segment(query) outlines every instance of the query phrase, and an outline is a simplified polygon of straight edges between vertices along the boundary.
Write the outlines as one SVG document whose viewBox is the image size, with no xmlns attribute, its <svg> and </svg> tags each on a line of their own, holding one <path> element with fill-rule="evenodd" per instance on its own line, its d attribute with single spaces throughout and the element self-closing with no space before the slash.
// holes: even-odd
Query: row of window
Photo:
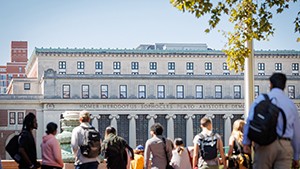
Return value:
<svg viewBox="0 0 300 169">
<path fill-rule="evenodd" d="M 146 85 L 138 85 L 137 94 L 137 98 L 140 99 L 144 99 L 147 97 L 146 92 Z M 165 85 L 157 85 L 157 93 L 156 98 L 161 99 L 165 99 L 166 97 Z M 90 98 L 90 86 L 88 85 L 82 85 L 81 88 L 81 98 L 86 99 Z M 109 98 L 109 89 L 108 85 L 101 85 L 100 88 L 100 98 L 105 99 Z M 176 96 L 174 96 L 178 99 L 184 99 L 185 97 L 184 89 L 185 89 L 184 85 L 177 85 L 176 88 Z M 128 98 L 128 94 L 127 85 L 120 85 L 119 88 L 119 97 L 120 99 L 124 99 Z M 63 85 L 62 90 L 62 97 L 66 99 L 71 98 L 71 92 L 70 94 L 71 89 L 70 85 Z M 198 99 L 202 99 L 204 98 L 203 93 L 203 85 L 196 85 L 195 88 L 195 98 Z M 233 88 L 234 94 L 233 98 L 236 99 L 241 99 L 241 86 L 239 85 L 234 85 Z M 222 99 L 222 85 L 215 85 L 215 99 Z M 288 97 L 294 99 L 295 97 L 295 86 L 293 85 L 289 85 L 288 88 Z M 254 92 L 255 92 L 255 96 L 256 98 L 259 94 L 259 86 L 255 85 Z"/>
<path fill-rule="evenodd" d="M 79 61 L 78 60 L 77 65 L 78 74 L 84 74 L 85 65 L 85 61 Z M 187 62 L 186 65 L 187 74 L 193 75 L 194 66 L 194 63 L 192 62 Z M 65 70 L 67 66 L 66 61 L 59 61 L 59 64 L 60 74 L 66 74 Z M 97 70 L 102 70 L 103 68 L 103 62 L 99 61 L 95 61 L 95 66 L 96 74 L 102 74 L 102 72 L 97 72 Z M 168 66 L 169 74 L 174 74 L 175 68 L 175 62 L 168 62 Z M 264 72 L 260 72 L 265 70 L 265 63 L 258 63 L 258 67 L 259 75 L 264 75 Z M 157 62 L 151 62 L 150 61 L 149 66 L 150 71 L 157 70 Z M 204 65 L 206 71 L 210 71 L 212 70 L 212 62 L 205 62 Z M 120 70 L 121 68 L 121 62 L 113 62 L 113 68 L 114 70 Z M 139 68 L 139 62 L 131 62 L 131 69 L 134 70 L 138 70 Z M 292 63 L 292 71 L 299 71 L 299 63 Z M 282 63 L 275 63 L 275 71 L 281 71 L 282 69 Z M 224 62 L 223 65 L 223 70 L 229 70 L 226 62 Z M 211 75 L 211 73 L 210 72 L 206 72 L 206 75 Z M 225 71 L 224 75 L 229 75 L 229 73 Z M 300 73 L 296 72 L 292 75 L 300 75 L 298 74 Z M 113 73 L 117 74 L 121 73 L 118 71 Z M 138 74 L 134 72 L 133 72 L 133 74 Z M 152 72 L 152 74 L 155 73 L 156 72 Z"/>
</svg>

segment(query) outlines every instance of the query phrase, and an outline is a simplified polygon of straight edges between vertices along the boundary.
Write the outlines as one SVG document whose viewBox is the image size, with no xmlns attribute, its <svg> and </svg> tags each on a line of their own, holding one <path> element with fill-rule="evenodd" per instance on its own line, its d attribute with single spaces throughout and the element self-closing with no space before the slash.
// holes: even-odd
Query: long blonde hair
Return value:
<svg viewBox="0 0 300 169">
<path fill-rule="evenodd" d="M 243 130 L 245 123 L 245 121 L 241 119 L 236 120 L 233 124 L 233 127 L 231 135 L 232 136 L 237 140 L 239 144 L 242 144 L 243 136 Z"/>
</svg>

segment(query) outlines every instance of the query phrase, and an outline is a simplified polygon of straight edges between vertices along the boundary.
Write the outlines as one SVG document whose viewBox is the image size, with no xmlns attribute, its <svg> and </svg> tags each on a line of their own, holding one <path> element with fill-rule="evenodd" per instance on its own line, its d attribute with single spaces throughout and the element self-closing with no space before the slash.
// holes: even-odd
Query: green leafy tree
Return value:
<svg viewBox="0 0 300 169">
<path fill-rule="evenodd" d="M 230 69 L 231 70 L 235 70 L 236 72 L 244 70 L 244 62 L 246 57 L 248 57 L 251 51 L 245 45 L 247 41 L 254 40 L 266 40 L 268 36 L 273 35 L 275 29 L 272 24 L 271 20 L 275 14 L 281 13 L 288 8 L 291 3 L 297 2 L 297 0 L 224 0 L 220 2 L 208 0 L 170 0 L 171 4 L 175 7 L 184 12 L 189 12 L 193 14 L 198 18 L 207 15 L 211 18 L 208 20 L 209 27 L 204 31 L 208 33 L 217 26 L 221 19 L 222 15 L 227 15 L 229 18 L 229 22 L 233 23 L 234 27 L 233 31 L 225 32 L 224 35 L 228 40 L 225 46 L 224 52 L 227 56 L 227 63 Z M 295 27 L 295 33 L 300 33 L 300 10 L 295 17 L 294 23 Z M 300 36 L 294 40 L 300 41 Z"/>
</svg>

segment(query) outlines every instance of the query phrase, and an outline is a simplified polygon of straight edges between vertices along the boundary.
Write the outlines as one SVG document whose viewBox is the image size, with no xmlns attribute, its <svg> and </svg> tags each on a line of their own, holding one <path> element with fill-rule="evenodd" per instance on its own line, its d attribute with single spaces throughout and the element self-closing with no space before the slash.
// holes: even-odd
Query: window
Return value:
<svg viewBox="0 0 300 169">
<path fill-rule="evenodd" d="M 70 98 L 70 85 L 63 85 L 63 98 Z"/>
<path fill-rule="evenodd" d="M 258 70 L 265 70 L 265 64 L 263 63 L 258 63 Z"/>
<path fill-rule="evenodd" d="M 289 85 L 288 88 L 288 95 L 290 99 L 295 99 L 295 86 L 293 85 Z"/>
<path fill-rule="evenodd" d="M 241 86 L 239 85 L 234 85 L 234 99 L 240 99 L 241 97 Z"/>
<path fill-rule="evenodd" d="M 182 85 L 177 85 L 176 90 L 177 95 L 177 99 L 183 99 L 184 97 L 184 86 Z"/>
<path fill-rule="evenodd" d="M 22 67 L 18 67 L 19 69 L 19 73 L 22 73 Z"/>
<path fill-rule="evenodd" d="M 150 70 L 156 70 L 157 68 L 157 62 L 150 62 L 149 65 Z"/>
<path fill-rule="evenodd" d="M 256 99 L 259 95 L 259 85 L 255 85 L 254 87 L 254 91 L 255 93 L 254 94 L 256 95 L 254 95 Z"/>
<path fill-rule="evenodd" d="M 103 69 L 103 62 L 101 62 L 97 61 L 96 63 L 95 61 L 95 67 L 96 71 L 98 69 Z"/>
<path fill-rule="evenodd" d="M 175 62 L 168 62 L 168 70 L 175 70 Z"/>
<path fill-rule="evenodd" d="M 82 61 L 78 61 L 77 64 L 77 69 L 84 69 L 84 62 Z"/>
<path fill-rule="evenodd" d="M 125 85 L 120 85 L 119 89 L 120 91 L 120 99 L 126 99 L 127 97 L 127 86 Z"/>
<path fill-rule="evenodd" d="M 143 99 L 146 98 L 146 86 L 144 85 L 139 85 L 138 88 L 138 97 L 139 99 Z"/>
<path fill-rule="evenodd" d="M 113 69 L 116 70 L 120 70 L 121 64 L 120 62 L 113 62 Z"/>
<path fill-rule="evenodd" d="M 186 70 L 193 70 L 194 66 L 193 62 L 187 62 L 186 65 Z"/>
<path fill-rule="evenodd" d="M 229 70 L 228 67 L 227 63 L 225 62 L 223 62 L 223 70 Z"/>
<path fill-rule="evenodd" d="M 24 112 L 18 112 L 18 123 L 19 125 L 23 124 L 24 114 Z"/>
<path fill-rule="evenodd" d="M 203 99 L 203 86 L 201 85 L 196 85 L 196 99 Z"/>
<path fill-rule="evenodd" d="M 24 112 L 9 112 L 9 124 L 12 125 L 17 125 L 15 124 L 21 125 L 23 124 L 24 114 Z"/>
<path fill-rule="evenodd" d="M 212 70 L 212 63 L 210 62 L 205 62 L 205 70 Z"/>
<path fill-rule="evenodd" d="M 16 124 L 16 117 L 14 116 L 16 116 L 15 112 L 9 112 L 9 124 L 12 125 Z"/>
<path fill-rule="evenodd" d="M 59 74 L 66 74 L 66 72 L 59 72 Z"/>
<path fill-rule="evenodd" d="M 137 62 L 131 62 L 131 69 L 134 70 L 138 70 L 139 68 L 139 63 Z"/>
<path fill-rule="evenodd" d="M 89 97 L 89 85 L 82 85 L 82 98 L 84 99 L 88 99 Z"/>
<path fill-rule="evenodd" d="M 66 61 L 59 61 L 59 69 L 66 69 Z"/>
<path fill-rule="evenodd" d="M 282 69 L 282 63 L 275 63 L 275 70 L 277 71 L 281 71 Z"/>
<path fill-rule="evenodd" d="M 108 97 L 108 85 L 101 85 L 100 89 L 101 87 L 101 98 L 103 99 L 107 99 Z"/>
<path fill-rule="evenodd" d="M 84 74 L 84 72 L 77 72 L 77 74 Z"/>
<path fill-rule="evenodd" d="M 298 71 L 299 69 L 299 63 L 292 63 L 292 71 Z"/>
<path fill-rule="evenodd" d="M 215 98 L 217 99 L 221 99 L 222 97 L 222 86 L 220 85 L 216 85 L 215 88 Z"/>
<path fill-rule="evenodd" d="M 166 98 L 165 97 L 165 86 L 163 85 L 158 85 L 157 88 L 157 98 L 162 99 Z"/>
<path fill-rule="evenodd" d="M 24 90 L 30 90 L 30 83 L 24 83 Z"/>
</svg>

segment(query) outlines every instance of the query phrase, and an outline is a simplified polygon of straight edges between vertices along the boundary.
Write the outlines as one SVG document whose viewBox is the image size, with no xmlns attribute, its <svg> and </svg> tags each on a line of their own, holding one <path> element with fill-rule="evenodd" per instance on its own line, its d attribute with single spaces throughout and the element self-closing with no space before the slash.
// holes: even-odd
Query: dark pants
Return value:
<svg viewBox="0 0 300 169">
<path fill-rule="evenodd" d="M 41 168 L 42 169 L 62 169 L 62 168 L 55 166 L 42 165 Z"/>
<path fill-rule="evenodd" d="M 75 169 L 97 169 L 99 164 L 98 162 L 88 162 L 90 163 L 86 163 L 79 165 L 77 165 L 76 164 Z"/>
</svg>

